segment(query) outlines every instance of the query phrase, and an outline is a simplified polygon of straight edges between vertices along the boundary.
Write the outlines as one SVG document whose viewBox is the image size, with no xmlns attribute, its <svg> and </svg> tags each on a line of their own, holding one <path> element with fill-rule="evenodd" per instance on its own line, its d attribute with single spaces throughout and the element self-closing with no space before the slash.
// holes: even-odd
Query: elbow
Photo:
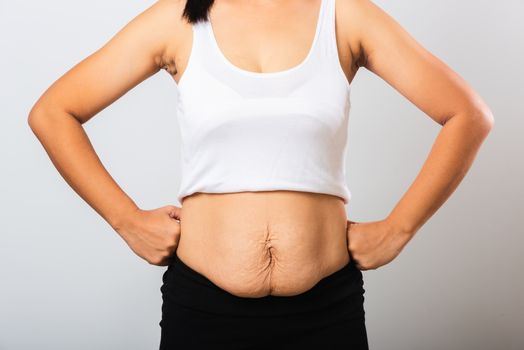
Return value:
<svg viewBox="0 0 524 350">
<path fill-rule="evenodd" d="M 472 105 L 470 109 L 470 114 L 473 118 L 473 122 L 479 127 L 479 129 L 486 133 L 486 135 L 491 131 L 494 126 L 494 116 L 492 111 L 488 105 L 484 100 L 479 98 L 479 99 L 475 101 Z"/>
<path fill-rule="evenodd" d="M 493 129 L 494 125 L 494 117 L 493 113 L 489 107 L 483 108 L 471 108 L 461 112 L 455 113 L 455 115 L 447 120 L 446 119 L 446 123 L 455 118 L 462 120 L 468 123 L 472 129 L 476 129 L 481 133 L 487 135 Z"/>
<path fill-rule="evenodd" d="M 51 114 L 48 109 L 36 103 L 32 108 L 29 113 L 27 119 L 27 123 L 32 132 L 37 136 L 45 130 L 50 120 L 50 116 Z"/>
<path fill-rule="evenodd" d="M 484 109 L 486 110 L 478 111 L 475 115 L 475 122 L 479 127 L 485 134 L 486 135 L 493 129 L 494 125 L 494 116 L 492 112 L 489 108 Z"/>
<path fill-rule="evenodd" d="M 476 111 L 470 114 L 471 120 L 470 122 L 473 130 L 477 130 L 479 137 L 486 138 L 491 131 L 494 126 L 494 116 L 490 109 L 485 109 L 480 111 Z"/>
<path fill-rule="evenodd" d="M 30 111 L 27 118 L 27 123 L 30 128 L 37 137 L 38 135 L 53 129 L 56 124 L 63 121 L 65 117 L 70 117 L 70 114 L 62 109 L 46 106 L 39 104 L 35 104 Z"/>
<path fill-rule="evenodd" d="M 33 106 L 28 115 L 27 119 L 27 123 L 31 130 L 36 134 L 38 129 L 38 126 L 42 124 L 42 120 L 45 119 L 44 113 L 41 108 L 36 105 L 34 106 Z"/>
<path fill-rule="evenodd" d="M 484 117 L 485 119 L 485 123 L 488 125 L 486 126 L 490 129 L 487 131 L 491 131 L 491 130 L 494 126 L 494 116 L 491 110 L 489 108 L 488 110 Z"/>
</svg>

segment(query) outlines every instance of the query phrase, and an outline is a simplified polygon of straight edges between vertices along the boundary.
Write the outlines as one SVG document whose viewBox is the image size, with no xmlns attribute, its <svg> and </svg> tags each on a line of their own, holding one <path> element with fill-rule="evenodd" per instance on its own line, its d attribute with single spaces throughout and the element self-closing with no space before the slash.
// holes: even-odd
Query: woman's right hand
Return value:
<svg viewBox="0 0 524 350">
<path fill-rule="evenodd" d="M 117 232 L 126 242 L 131 249 L 139 256 L 148 262 L 153 265 L 164 266 L 168 265 L 171 255 L 174 254 L 177 248 L 181 233 L 180 216 L 181 212 L 181 208 L 172 205 L 168 205 L 163 207 L 151 210 L 146 210 L 138 209 Z"/>
</svg>

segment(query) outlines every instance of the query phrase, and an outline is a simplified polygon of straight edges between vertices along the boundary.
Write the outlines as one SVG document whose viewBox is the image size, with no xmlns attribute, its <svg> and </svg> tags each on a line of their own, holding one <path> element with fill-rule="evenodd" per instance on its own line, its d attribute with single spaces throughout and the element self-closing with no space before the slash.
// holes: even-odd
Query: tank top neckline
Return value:
<svg viewBox="0 0 524 350">
<path fill-rule="evenodd" d="M 287 69 L 273 72 L 256 72 L 247 70 L 239 67 L 231 62 L 224 54 L 218 44 L 216 37 L 214 33 L 212 24 L 210 19 L 204 22 L 205 28 L 208 35 L 214 51 L 222 62 L 231 69 L 241 74 L 248 76 L 262 79 L 265 78 L 276 77 L 296 72 L 304 68 L 310 63 L 318 45 L 323 19 L 324 9 L 326 0 L 320 0 L 320 4 L 318 12 L 314 37 L 306 57 L 298 64 Z"/>
</svg>

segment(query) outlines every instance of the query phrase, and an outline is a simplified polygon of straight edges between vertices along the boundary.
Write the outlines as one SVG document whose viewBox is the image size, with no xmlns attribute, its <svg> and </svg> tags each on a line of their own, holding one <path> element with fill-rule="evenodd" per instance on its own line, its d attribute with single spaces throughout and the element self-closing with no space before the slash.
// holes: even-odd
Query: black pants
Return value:
<svg viewBox="0 0 524 350">
<path fill-rule="evenodd" d="M 276 296 L 270 295 L 258 298 L 245 298 L 236 296 L 220 288 L 203 275 L 190 268 L 175 253 L 163 277 L 163 283 L 160 289 L 162 294 L 162 309 L 160 350 L 191 349 L 308 349 L 312 348 L 329 349 L 368 350 L 368 343 L 365 322 L 363 276 L 361 271 L 351 262 L 339 270 L 324 278 L 308 291 L 294 296 Z"/>
</svg>

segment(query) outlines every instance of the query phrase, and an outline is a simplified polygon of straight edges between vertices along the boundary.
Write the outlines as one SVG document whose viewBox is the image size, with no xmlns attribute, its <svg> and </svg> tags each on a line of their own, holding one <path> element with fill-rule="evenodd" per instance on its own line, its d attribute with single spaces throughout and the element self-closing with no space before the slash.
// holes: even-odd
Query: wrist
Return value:
<svg viewBox="0 0 524 350">
<path fill-rule="evenodd" d="M 133 226 L 136 219 L 138 215 L 137 214 L 142 210 L 136 206 L 132 206 L 116 213 L 109 221 L 109 223 L 116 232 L 121 235 L 131 227 Z"/>
<path fill-rule="evenodd" d="M 412 225 L 404 219 L 391 215 L 389 215 L 385 220 L 385 221 L 389 228 L 390 232 L 396 235 L 403 236 L 408 240 L 416 233 L 416 230 L 413 225 Z"/>
</svg>

